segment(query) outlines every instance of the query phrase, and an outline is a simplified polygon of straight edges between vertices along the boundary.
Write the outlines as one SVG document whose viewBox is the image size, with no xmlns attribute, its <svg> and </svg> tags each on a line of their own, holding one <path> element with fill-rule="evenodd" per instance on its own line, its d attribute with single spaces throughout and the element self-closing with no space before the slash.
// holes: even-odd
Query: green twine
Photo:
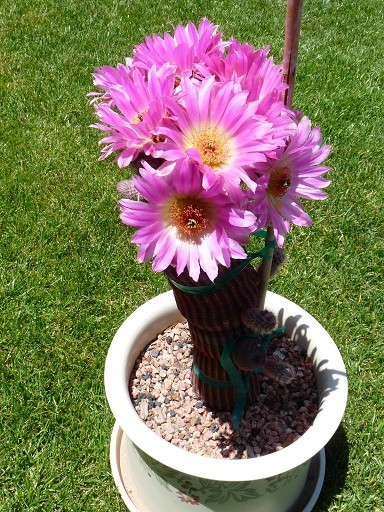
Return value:
<svg viewBox="0 0 384 512">
<path fill-rule="evenodd" d="M 202 380 L 206 383 L 212 386 L 220 388 L 227 388 L 232 387 L 232 383 L 229 381 L 223 381 L 215 379 L 212 378 L 203 373 L 199 368 L 195 362 L 194 363 L 193 368 L 196 375 Z"/>
<path fill-rule="evenodd" d="M 175 281 L 171 278 L 170 281 L 175 287 L 184 292 L 197 295 L 213 293 L 221 288 L 233 279 L 239 274 L 256 258 L 268 259 L 271 257 L 269 254 L 270 249 L 274 249 L 277 245 L 275 240 L 272 240 L 265 245 L 263 249 L 255 253 L 249 253 L 247 258 L 242 261 L 237 267 L 233 267 L 214 282 L 212 284 L 200 286 L 192 286 L 184 285 Z M 254 237 L 265 239 L 267 234 L 266 230 L 263 230 L 252 233 Z"/>
<path fill-rule="evenodd" d="M 281 326 L 273 331 L 272 333 L 262 335 L 262 339 L 263 339 L 262 343 L 260 344 L 260 348 L 264 349 L 275 335 L 285 330 L 285 326 Z"/>
<path fill-rule="evenodd" d="M 237 341 L 237 338 L 225 345 L 220 360 L 221 364 L 229 377 L 229 381 L 223 381 L 211 378 L 202 372 L 195 362 L 193 367 L 196 375 L 202 380 L 209 385 L 220 388 L 227 388 L 231 387 L 235 389 L 235 405 L 232 414 L 232 422 L 237 432 L 240 431 L 240 422 L 243 416 L 249 389 L 250 377 L 255 374 L 262 373 L 262 367 L 247 373 L 243 378 L 240 374 L 232 360 L 231 355 Z M 282 326 L 271 333 L 267 335 L 263 335 L 260 347 L 264 349 L 276 334 L 283 331 L 286 327 Z M 261 336 L 254 335 L 256 339 Z"/>
<path fill-rule="evenodd" d="M 235 345 L 236 341 L 232 341 L 224 347 L 220 362 L 222 366 L 225 370 L 235 391 L 236 397 L 235 406 L 232 412 L 232 421 L 235 428 L 238 432 L 240 429 L 240 423 L 245 407 L 249 386 L 249 377 L 243 379 L 234 364 L 230 356 Z"/>
</svg>

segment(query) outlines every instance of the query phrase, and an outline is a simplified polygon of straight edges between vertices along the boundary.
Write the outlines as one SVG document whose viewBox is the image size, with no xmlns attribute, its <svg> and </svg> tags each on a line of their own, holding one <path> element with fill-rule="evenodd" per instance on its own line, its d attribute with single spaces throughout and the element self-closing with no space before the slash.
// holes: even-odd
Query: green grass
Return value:
<svg viewBox="0 0 384 512">
<path fill-rule="evenodd" d="M 221 26 L 225 34 L 260 45 L 269 44 L 276 61 L 281 61 L 285 12 L 285 1 L 229 2 L 188 0 L 184 2 L 64 0 L 5 0 L 0 7 L 0 111 L 1 305 L 0 378 L 1 385 L 0 512 L 65 511 L 125 511 L 110 473 L 108 450 L 113 419 L 106 402 L 103 387 L 103 365 L 110 341 L 123 319 L 144 300 L 168 289 L 164 277 L 135 262 L 135 248 L 129 244 L 131 232 L 119 222 L 113 185 L 123 175 L 116 167 L 97 162 L 99 134 L 87 128 L 94 120 L 85 94 L 93 89 L 91 74 L 94 67 L 121 62 L 147 33 L 169 31 L 178 23 L 198 22 L 202 14 Z M 333 145 L 330 197 L 327 202 L 305 205 L 314 221 L 313 228 L 293 229 L 286 243 L 288 262 L 270 288 L 301 304 L 327 327 L 343 354 L 349 376 L 350 396 L 343 426 L 330 446 L 325 484 L 316 511 L 383 511 L 383 440 L 384 435 L 382 314 L 383 310 L 384 200 L 382 107 L 384 70 L 382 30 L 384 19 L 380 0 L 313 0 L 305 4 L 294 103 L 322 127 L 325 141 Z"/>
</svg>

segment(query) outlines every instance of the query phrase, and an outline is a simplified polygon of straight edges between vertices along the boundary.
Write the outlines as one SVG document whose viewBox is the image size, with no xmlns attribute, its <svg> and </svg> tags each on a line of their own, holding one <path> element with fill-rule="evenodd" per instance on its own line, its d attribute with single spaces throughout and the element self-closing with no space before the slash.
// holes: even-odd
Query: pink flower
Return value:
<svg viewBox="0 0 384 512">
<path fill-rule="evenodd" d="M 141 165 L 140 175 L 132 180 L 138 194 L 145 199 L 140 202 L 124 199 L 120 201 L 122 222 L 138 228 L 131 240 L 139 246 L 138 257 L 141 262 L 153 259 L 153 269 L 160 272 L 172 264 L 179 275 L 186 269 L 196 282 L 202 269 L 213 281 L 218 273 L 218 265 L 229 266 L 232 258 L 246 258 L 244 248 L 252 231 L 273 225 L 278 244 L 281 248 L 291 224 L 309 226 L 311 222 L 299 199 L 323 199 L 327 197 L 323 189 L 330 183 L 322 177 L 330 168 L 321 165 L 330 152 L 330 146 L 322 146 L 320 128 L 312 128 L 308 118 L 299 119 L 300 113 L 285 108 L 282 99 L 286 86 L 282 80 L 282 66 L 274 64 L 267 47 L 257 50 L 236 40 L 224 41 L 216 26 L 204 18 L 197 28 L 193 23 L 176 27 L 174 34 L 154 35 L 135 48 L 133 56 L 115 68 L 107 66 L 95 70 L 94 83 L 102 92 L 90 94 L 99 122 L 92 126 L 107 133 L 100 141 L 102 160 L 113 154 L 120 168 L 133 164 L 135 171 Z"/>
<path fill-rule="evenodd" d="M 181 81 L 181 100 L 171 99 L 163 100 L 170 112 L 170 119 L 165 119 L 156 133 L 165 137 L 165 142 L 156 145 L 156 156 L 173 161 L 188 158 L 196 162 L 204 174 L 203 185 L 205 189 L 221 176 L 232 185 L 239 186 L 241 180 L 254 190 L 257 184 L 248 176 L 257 163 L 266 161 L 266 153 L 271 154 L 277 147 L 273 140 L 273 126 L 262 117 L 255 115 L 255 104 L 247 102 L 248 93 L 237 89 L 236 85 L 230 81 L 221 84 L 216 82 L 214 77 L 204 79 L 198 86 L 186 78 Z"/>
<path fill-rule="evenodd" d="M 305 212 L 298 198 L 319 200 L 328 198 L 326 193 L 320 190 L 328 186 L 330 182 L 321 177 L 331 168 L 320 165 L 328 156 L 330 151 L 330 146 L 321 146 L 322 139 L 319 126 L 311 130 L 311 123 L 307 117 L 303 117 L 296 127 L 296 132 L 290 139 L 285 148 L 278 151 L 278 158 L 260 166 L 263 175 L 255 178 L 257 182 L 257 188 L 253 198 L 253 211 L 260 215 L 260 226 L 273 225 L 278 245 L 282 247 L 286 234 L 289 230 L 290 223 L 301 226 L 311 226 L 311 219 Z"/>
<path fill-rule="evenodd" d="M 241 90 L 249 92 L 247 101 L 255 103 L 255 114 L 262 116 L 269 122 L 273 124 L 274 131 L 273 136 L 275 143 L 284 146 L 284 139 L 290 132 L 295 114 L 284 106 L 282 98 L 287 85 L 282 81 L 282 66 L 274 64 L 272 57 L 268 57 L 269 47 L 267 46 L 262 49 L 254 50 L 251 44 L 241 44 L 237 39 L 232 39 L 226 56 L 215 55 L 206 57 L 205 61 L 210 73 L 216 75 L 221 82 L 232 80 L 239 84 Z"/>
<path fill-rule="evenodd" d="M 158 70 L 154 67 L 149 70 L 147 80 L 139 70 L 135 70 L 130 74 L 121 78 L 121 82 L 110 86 L 108 93 L 111 99 L 111 104 L 101 103 L 95 107 L 96 113 L 103 124 L 99 123 L 91 126 L 107 132 L 111 134 L 100 141 L 100 145 L 104 145 L 100 161 L 117 152 L 117 162 L 120 168 L 127 166 L 138 157 L 139 153 L 152 154 L 158 140 L 153 134 L 153 130 L 157 129 L 160 123 L 167 114 L 161 98 L 173 95 L 174 70 L 173 66 L 165 65 Z"/>
<path fill-rule="evenodd" d="M 105 92 L 92 92 L 87 95 L 91 97 L 94 97 L 90 104 L 97 102 L 107 104 L 111 109 L 115 106 L 109 92 L 112 87 L 116 85 L 122 85 L 126 79 L 132 77 L 132 59 L 126 58 L 126 65 L 121 64 L 117 64 L 116 68 L 109 66 L 105 66 L 101 68 L 97 68 L 93 74 L 95 86 L 104 91 Z"/>
<path fill-rule="evenodd" d="M 261 101 L 268 96 L 274 101 L 280 100 L 282 92 L 288 87 L 282 80 L 282 66 L 273 64 L 273 57 L 268 57 L 269 47 L 267 46 L 262 49 L 254 50 L 251 44 L 242 44 L 235 39 L 232 39 L 226 56 L 216 55 L 210 56 L 206 58 L 205 63 L 210 69 L 211 73 L 216 75 L 220 81 L 233 80 L 237 77 L 242 89 L 250 92 L 249 101 Z"/>
<path fill-rule="evenodd" d="M 145 39 L 146 42 L 135 47 L 133 61 L 134 66 L 144 69 L 149 69 L 154 65 L 159 68 L 165 63 L 171 63 L 175 65 L 178 78 L 185 76 L 189 77 L 198 71 L 194 64 L 201 62 L 204 55 L 211 54 L 222 53 L 222 49 L 229 43 L 224 43 L 221 38 L 221 33 L 217 33 L 217 27 L 204 18 L 197 29 L 193 23 L 189 23 L 186 27 L 180 26 L 176 27 L 174 37 L 165 32 L 164 39 L 157 35 Z"/>
<path fill-rule="evenodd" d="M 163 271 L 170 265 L 175 266 L 178 276 L 187 268 L 190 276 L 197 282 L 202 269 L 212 281 L 218 276 L 218 263 L 229 268 L 231 258 L 242 259 L 246 258 L 246 254 L 242 246 L 249 242 L 249 236 L 255 229 L 255 216 L 251 213 L 237 208 L 223 192 L 219 179 L 208 189 L 202 188 L 202 176 L 193 163 L 185 160 L 177 165 L 170 176 L 158 176 L 147 163 L 140 171 L 141 176 L 133 178 L 135 187 L 147 202 L 140 202 L 124 199 L 120 201 L 121 218 L 124 223 L 137 228 L 131 242 L 139 244 L 138 261 L 144 262 L 154 258 L 152 267 L 154 271 Z"/>
</svg>

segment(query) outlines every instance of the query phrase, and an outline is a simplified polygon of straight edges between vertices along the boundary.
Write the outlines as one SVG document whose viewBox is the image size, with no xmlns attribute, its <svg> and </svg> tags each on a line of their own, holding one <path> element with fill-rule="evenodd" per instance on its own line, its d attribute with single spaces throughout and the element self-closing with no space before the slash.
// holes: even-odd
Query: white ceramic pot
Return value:
<svg viewBox="0 0 384 512">
<path fill-rule="evenodd" d="M 258 458 L 239 460 L 222 460 L 199 456 L 172 445 L 158 436 L 144 424 L 137 414 L 131 402 L 128 387 L 129 376 L 140 352 L 147 344 L 166 328 L 183 319 L 176 306 L 171 290 L 146 302 L 124 321 L 114 337 L 107 356 L 105 370 L 105 386 L 108 402 L 116 419 L 116 423 L 111 442 L 111 461 L 114 478 L 130 512 L 181 512 L 185 511 L 206 512 L 210 511 L 231 512 L 285 512 L 291 510 L 310 511 L 321 489 L 324 466 L 324 447 L 333 435 L 341 422 L 347 402 L 347 379 L 344 363 L 333 340 L 321 325 L 304 310 L 292 302 L 276 294 L 268 292 L 265 307 L 276 314 L 279 326 L 284 324 L 287 332 L 294 341 L 306 350 L 314 364 L 319 396 L 319 411 L 313 424 L 300 439 L 278 452 Z M 319 469 L 316 474 L 316 485 L 308 500 L 302 505 L 298 505 L 298 500 L 303 500 L 303 491 L 308 483 L 308 473 L 316 460 Z"/>
</svg>

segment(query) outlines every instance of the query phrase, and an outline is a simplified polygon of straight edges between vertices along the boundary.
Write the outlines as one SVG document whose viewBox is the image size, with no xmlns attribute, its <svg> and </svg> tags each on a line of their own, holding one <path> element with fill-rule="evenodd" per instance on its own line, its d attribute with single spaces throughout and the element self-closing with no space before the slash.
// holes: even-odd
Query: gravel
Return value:
<svg viewBox="0 0 384 512">
<path fill-rule="evenodd" d="M 179 323 L 166 330 L 148 345 L 138 358 L 130 379 L 130 391 L 132 400 L 138 415 L 150 429 L 167 441 L 181 448 L 200 455 L 218 458 L 242 459 L 262 456 L 282 449 L 297 440 L 312 424 L 318 409 L 318 398 L 312 363 L 303 350 L 283 334 L 277 335 L 270 343 L 268 349 L 269 355 L 289 363 L 295 368 L 296 376 L 289 385 L 283 386 L 266 377 L 262 378 L 261 389 L 257 401 L 249 405 L 244 412 L 240 433 L 235 430 L 232 424 L 230 412 L 213 411 L 206 408 L 201 400 L 195 394 L 191 386 L 192 347 L 187 323 Z"/>
</svg>

